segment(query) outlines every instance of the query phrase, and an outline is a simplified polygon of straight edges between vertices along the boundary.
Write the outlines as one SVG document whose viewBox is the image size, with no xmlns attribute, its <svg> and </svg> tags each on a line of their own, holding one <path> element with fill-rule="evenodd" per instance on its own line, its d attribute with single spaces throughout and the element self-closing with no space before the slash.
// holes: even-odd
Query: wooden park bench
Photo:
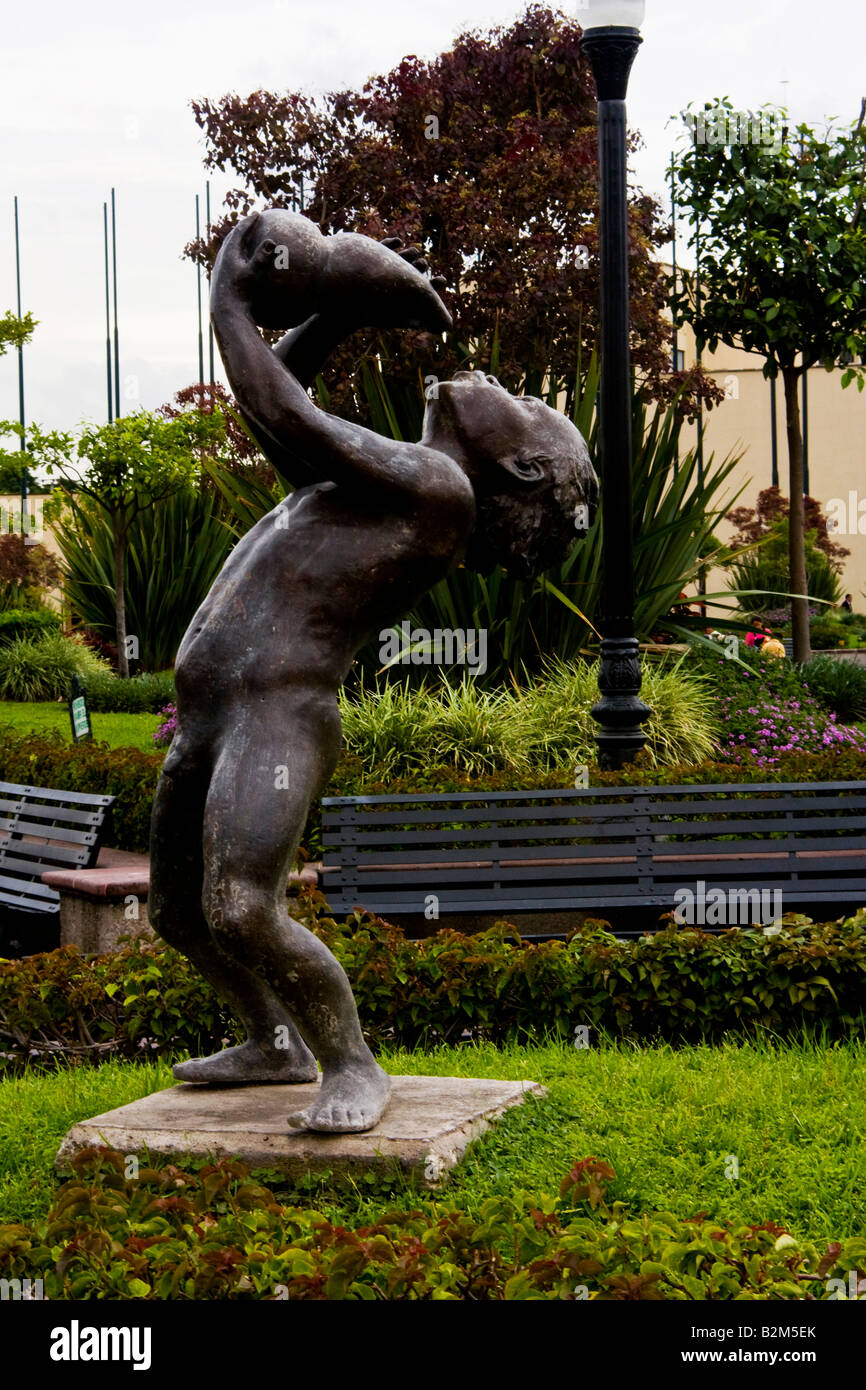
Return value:
<svg viewBox="0 0 866 1390">
<path fill-rule="evenodd" d="M 0 782 L 0 918 L 4 937 L 10 937 L 28 951 L 56 943 L 59 932 L 60 892 L 42 881 L 47 870 L 87 870 L 95 866 L 115 797 Z"/>
<path fill-rule="evenodd" d="M 19 955 L 73 944 L 85 953 L 102 953 L 116 949 L 134 937 L 154 938 L 147 911 L 150 873 L 148 855 L 106 848 L 104 844 L 114 797 L 0 782 L 0 954 L 11 948 Z M 318 883 L 317 866 L 306 866 L 290 875 L 289 890 Z"/>
<path fill-rule="evenodd" d="M 344 797 L 323 799 L 323 890 L 333 912 L 346 912 L 360 906 L 407 927 L 459 926 L 480 916 L 511 920 L 531 913 L 532 936 L 560 935 L 569 928 L 564 914 L 598 916 L 620 913 L 628 921 L 628 909 L 654 909 L 652 919 L 679 906 L 678 891 L 752 895 L 730 901 L 764 907 L 760 895 L 781 892 L 784 912 L 806 908 L 835 917 L 866 904 L 866 782 L 796 784 L 748 784 Z M 729 925 L 774 919 L 752 915 Z"/>
</svg>

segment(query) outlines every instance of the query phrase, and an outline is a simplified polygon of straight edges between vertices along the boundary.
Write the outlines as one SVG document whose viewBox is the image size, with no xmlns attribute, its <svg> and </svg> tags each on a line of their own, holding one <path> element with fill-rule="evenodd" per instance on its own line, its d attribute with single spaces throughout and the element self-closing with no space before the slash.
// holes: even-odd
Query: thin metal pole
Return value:
<svg viewBox="0 0 866 1390">
<path fill-rule="evenodd" d="M 703 407 L 702 400 L 698 401 L 697 437 L 698 484 L 702 487 L 704 480 L 704 430 Z M 700 261 L 700 222 L 696 224 L 695 240 L 696 262 L 696 317 L 700 316 L 702 304 L 702 287 Z M 697 365 L 702 367 L 702 351 L 698 348 Z"/>
<path fill-rule="evenodd" d="M 21 430 L 19 449 L 22 453 L 26 453 L 25 423 L 24 373 L 23 366 L 23 343 L 19 341 L 17 349 L 18 359 L 19 407 L 19 419 Z M 19 222 L 18 213 L 18 199 L 16 194 L 14 202 L 15 252 L 16 267 L 17 315 L 20 322 L 22 316 Z M 26 534 L 26 504 L 28 495 L 26 462 L 22 460 L 20 491 L 21 499 L 21 533 Z"/>
<path fill-rule="evenodd" d="M 209 370 L 209 380 L 212 385 L 215 379 L 214 370 L 214 340 L 212 324 L 208 313 L 208 348 Z M 206 230 L 209 243 L 211 238 L 211 216 L 210 183 L 207 179 L 206 184 Z"/>
<path fill-rule="evenodd" d="M 116 209 L 115 190 L 112 186 L 111 193 L 112 251 L 113 283 L 114 335 L 114 375 L 115 397 L 115 418 L 120 419 L 119 356 L 118 312 L 117 268 Z"/>
<path fill-rule="evenodd" d="M 203 383 L 204 377 L 203 350 L 202 317 L 201 274 L 201 265 L 197 261 L 197 304 L 198 326 L 198 381 Z M 195 194 L 195 201 L 196 241 L 200 239 L 200 210 L 199 195 Z"/>
<path fill-rule="evenodd" d="M 676 192 L 676 163 L 674 154 L 672 152 L 670 169 L 672 222 L 673 233 L 672 242 L 673 246 L 672 257 L 673 281 L 674 294 L 676 294 L 678 286 L 677 239 L 677 220 L 678 208 Z M 673 335 L 672 369 L 677 372 L 679 358 L 678 329 L 675 321 Z"/>
<path fill-rule="evenodd" d="M 778 488 L 779 484 L 778 430 L 777 424 L 778 419 L 776 379 L 772 377 L 770 382 L 771 392 L 771 437 L 772 459 L 772 486 Z"/>
<path fill-rule="evenodd" d="M 698 403 L 697 430 L 697 469 L 698 487 L 702 489 L 704 484 L 704 415 L 702 399 Z M 696 226 L 695 244 L 696 250 L 696 311 L 699 318 L 702 302 L 702 289 L 700 263 L 700 221 Z M 704 596 L 707 591 L 707 578 L 705 569 L 700 570 L 697 586 L 699 595 Z M 698 367 L 702 367 L 702 353 L 699 349 L 697 359 Z M 706 610 L 702 608 L 702 611 L 706 617 Z"/>
<path fill-rule="evenodd" d="M 673 292 L 675 296 L 678 288 L 677 233 L 676 164 L 675 156 L 672 151 L 670 168 L 671 190 L 672 240 L 672 247 Z M 677 324 L 674 318 L 672 354 L 672 371 L 676 373 L 679 369 L 679 345 Z M 678 475 L 679 461 L 679 448 L 677 443 L 674 459 L 674 475 Z"/>
<path fill-rule="evenodd" d="M 109 263 L 108 214 L 107 202 L 103 202 L 104 224 L 104 253 L 105 287 L 106 343 L 107 419 L 110 424 L 113 419 L 112 374 L 111 330 L 110 323 L 110 286 Z"/>
</svg>

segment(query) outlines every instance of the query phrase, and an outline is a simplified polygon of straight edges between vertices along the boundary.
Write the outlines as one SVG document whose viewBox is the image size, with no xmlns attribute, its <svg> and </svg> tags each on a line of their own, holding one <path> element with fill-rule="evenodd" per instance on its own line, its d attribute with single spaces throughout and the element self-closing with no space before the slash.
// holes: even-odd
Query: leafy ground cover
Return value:
<svg viewBox="0 0 866 1390">
<path fill-rule="evenodd" d="M 124 1180 L 122 1161 L 84 1164 L 66 1185 L 52 1169 L 53 1154 L 68 1126 L 77 1120 L 171 1083 L 167 1065 L 112 1062 L 100 1068 L 6 1080 L 0 1089 L 0 1265 L 18 1275 L 39 1260 L 54 1279 L 58 1265 L 80 1296 L 272 1296 L 276 1279 L 289 1281 L 293 1297 L 538 1297 L 572 1297 L 575 1281 L 586 1280 L 592 1296 L 709 1298 L 822 1296 L 818 1274 L 864 1267 L 866 1195 L 862 1150 L 866 1129 L 866 1097 L 860 1084 L 865 1050 L 859 1041 L 828 1047 L 814 1042 L 630 1049 L 601 1040 L 586 1049 L 557 1044 L 528 1048 L 467 1047 L 382 1054 L 390 1073 L 532 1078 L 544 1082 L 548 1094 L 504 1115 L 435 1194 L 419 1188 L 405 1177 L 339 1183 L 324 1175 L 290 1185 L 271 1169 L 246 1177 L 190 1165 Z M 412 1245 L 425 1261 L 416 1290 L 405 1288 L 403 1259 Z M 358 1289 L 365 1263 L 381 1265 L 383 1288 Z M 467 1290 L 483 1244 L 489 1278 Z"/>
<path fill-rule="evenodd" d="M 840 922 L 819 924 L 791 914 L 769 929 L 733 929 L 716 934 L 668 923 L 663 930 L 631 940 L 614 938 L 605 923 L 586 922 L 568 940 L 526 943 L 505 923 L 472 936 L 445 929 L 419 942 L 372 915 L 357 912 L 340 924 L 328 915 L 320 894 L 299 894 L 291 910 L 329 946 L 349 977 L 370 1044 L 375 1048 L 432 1046 L 473 1040 L 501 1045 L 570 1037 L 579 1026 L 638 1045 L 663 1041 L 679 1044 L 762 1037 L 797 1038 L 806 1030 L 833 1040 L 863 1037 L 863 976 L 866 969 L 866 909 Z M 187 958 L 167 947 L 139 945 L 99 957 L 83 957 L 72 947 L 0 963 L 0 1071 L 24 1070 L 51 1061 L 99 1062 L 108 1057 L 173 1056 L 212 1052 L 243 1036 L 226 1006 Z"/>
</svg>

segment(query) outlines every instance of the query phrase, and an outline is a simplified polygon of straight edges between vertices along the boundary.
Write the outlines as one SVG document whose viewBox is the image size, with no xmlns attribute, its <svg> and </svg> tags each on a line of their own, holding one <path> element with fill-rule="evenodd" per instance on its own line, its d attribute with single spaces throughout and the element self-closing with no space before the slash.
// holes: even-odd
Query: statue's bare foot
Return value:
<svg viewBox="0 0 866 1390">
<path fill-rule="evenodd" d="M 360 1058 L 339 1068 L 329 1069 L 324 1074 L 320 1094 L 314 1103 L 304 1110 L 289 1115 L 288 1124 L 291 1129 L 336 1133 L 362 1132 L 374 1128 L 386 1109 L 391 1087 L 391 1079 L 377 1064 L 369 1053 L 367 1058 Z"/>
<path fill-rule="evenodd" d="M 262 1048 L 256 1043 L 250 1040 L 239 1046 L 233 1047 L 204 1058 L 197 1058 L 176 1064 L 172 1069 L 174 1077 L 183 1082 L 218 1085 L 293 1084 L 316 1081 L 318 1073 L 314 1057 L 299 1036 L 291 1048 L 281 1050 L 274 1047 Z"/>
</svg>

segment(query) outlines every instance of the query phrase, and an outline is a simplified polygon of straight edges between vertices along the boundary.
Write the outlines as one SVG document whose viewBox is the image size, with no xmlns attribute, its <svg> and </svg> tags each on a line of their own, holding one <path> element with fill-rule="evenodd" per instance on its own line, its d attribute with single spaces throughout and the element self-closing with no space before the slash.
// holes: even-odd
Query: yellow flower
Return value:
<svg viewBox="0 0 866 1390">
<path fill-rule="evenodd" d="M 775 658 L 785 658 L 786 654 L 785 648 L 782 642 L 775 638 L 767 639 L 762 645 L 761 653 L 766 654 Z"/>
</svg>

